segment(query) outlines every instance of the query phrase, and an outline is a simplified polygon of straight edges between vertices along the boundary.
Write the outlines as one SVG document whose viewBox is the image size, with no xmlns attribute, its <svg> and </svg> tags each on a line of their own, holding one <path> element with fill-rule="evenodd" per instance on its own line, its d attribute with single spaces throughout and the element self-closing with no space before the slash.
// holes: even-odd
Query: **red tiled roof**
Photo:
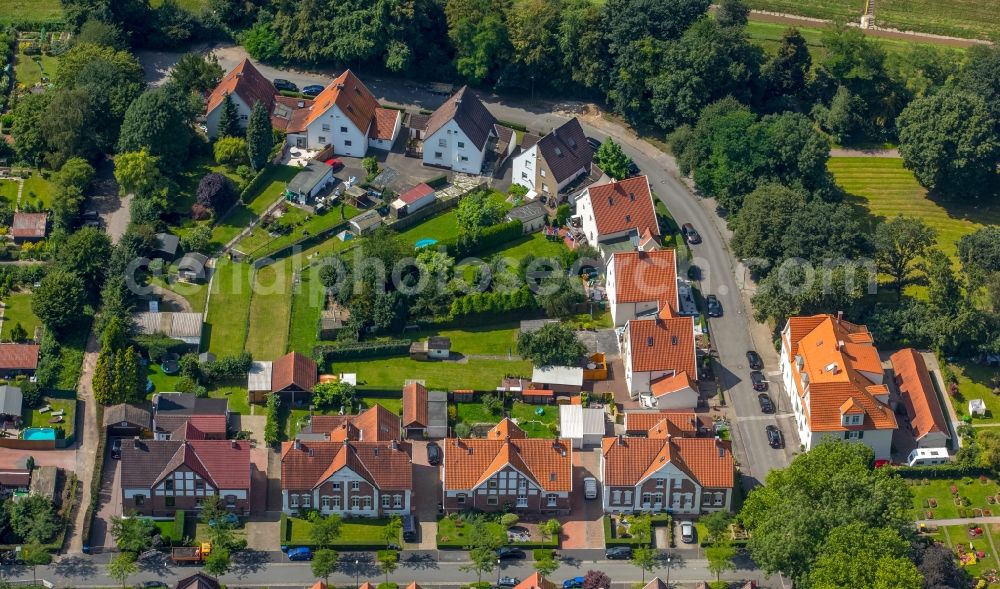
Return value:
<svg viewBox="0 0 1000 589">
<path fill-rule="evenodd" d="M 211 480 L 221 489 L 250 489 L 250 444 L 245 441 L 213 440 L 187 442 L 207 471 Z"/>
<path fill-rule="evenodd" d="M 648 251 L 615 252 L 610 263 L 614 266 L 614 280 L 613 289 L 609 288 L 609 296 L 615 304 L 647 302 L 655 300 L 677 311 L 678 301 L 675 251 L 671 249 Z"/>
<path fill-rule="evenodd" d="M 311 418 L 310 431 L 315 434 L 330 433 L 331 440 L 338 441 L 346 440 L 371 442 L 376 441 L 390 441 L 399 439 L 400 417 L 377 403 L 359 415 L 315 415 Z"/>
<path fill-rule="evenodd" d="M 35 344 L 4 343 L 0 345 L 0 369 L 13 370 L 33 370 L 37 368 L 40 346 Z"/>
<path fill-rule="evenodd" d="M 18 212 L 14 214 L 10 234 L 16 238 L 44 238 L 46 234 L 47 213 L 30 213 Z"/>
<path fill-rule="evenodd" d="M 310 358 L 297 352 L 292 352 L 274 361 L 272 365 L 272 392 L 278 392 L 294 384 L 303 390 L 310 391 L 314 388 L 317 382 L 317 364 Z"/>
<path fill-rule="evenodd" d="M 691 317 L 664 318 L 632 320 L 627 323 L 626 329 L 628 333 L 633 372 L 664 371 L 686 372 L 690 375 L 696 375 L 696 355 L 694 339 L 694 323 Z"/>
<path fill-rule="evenodd" d="M 649 184 L 646 176 L 639 176 L 617 182 L 589 187 L 588 191 L 599 236 L 610 235 L 634 229 L 640 234 L 648 229 L 655 237 L 660 234 Z"/>
<path fill-rule="evenodd" d="M 865 326 L 851 323 L 832 315 L 825 314 L 809 317 L 791 317 L 783 333 L 784 345 L 791 351 L 790 368 L 798 395 L 803 399 L 804 414 L 811 431 L 832 431 L 894 429 L 898 426 L 895 416 L 889 406 L 875 397 L 889 394 L 886 386 L 868 379 L 867 373 L 880 378 L 882 372 L 881 361 L 870 333 Z M 861 425 L 843 426 L 843 412 L 864 410 L 865 418 Z M 808 401 L 802 380 L 802 373 L 808 377 Z M 803 366 L 800 370 L 795 357 L 802 357 Z"/>
<path fill-rule="evenodd" d="M 430 194 L 434 194 L 434 189 L 425 183 L 421 183 L 398 195 L 398 198 L 407 204 L 411 204 Z"/>
<path fill-rule="evenodd" d="M 535 481 L 544 491 L 570 491 L 572 486 L 572 447 L 567 440 L 555 440 L 538 438 L 508 437 L 497 439 L 494 429 L 488 439 L 448 439 L 444 444 L 444 485 L 446 489 L 467 490 L 475 488 L 504 467 L 510 465 Z"/>
<path fill-rule="evenodd" d="M 603 445 L 604 465 L 604 484 L 612 486 L 633 486 L 658 471 L 669 462 L 703 486 L 725 488 L 732 487 L 734 483 L 734 462 L 729 442 L 708 438 L 687 438 L 673 437 L 639 438 L 606 438 Z"/>
<path fill-rule="evenodd" d="M 275 94 L 275 104 L 271 114 L 272 127 L 286 133 L 301 133 L 305 131 L 305 123 L 313 103 L 312 99 L 287 97 Z"/>
<path fill-rule="evenodd" d="M 368 137 L 381 140 L 388 140 L 392 139 L 398 117 L 402 116 L 401 112 L 396 110 L 377 107 L 374 113 L 374 123 L 371 127 Z"/>
<path fill-rule="evenodd" d="M 699 428 L 706 429 L 711 428 L 712 422 L 707 416 L 697 414 L 693 411 L 663 410 L 659 411 L 626 411 L 624 420 L 625 432 L 631 434 L 649 431 L 662 421 L 667 420 L 677 433 L 673 435 L 695 435 Z"/>
<path fill-rule="evenodd" d="M 548 580 L 539 572 L 535 572 L 530 576 L 522 581 L 513 588 L 515 589 L 556 589 L 556 584 Z"/>
<path fill-rule="evenodd" d="M 189 436 L 187 439 L 191 440 L 190 434 L 192 428 L 201 435 L 201 440 L 207 435 L 225 435 L 227 431 L 227 422 L 226 415 L 222 414 L 216 414 L 212 415 L 192 415 L 188 417 Z"/>
<path fill-rule="evenodd" d="M 651 387 L 650 392 L 654 397 L 658 397 L 680 391 L 689 388 L 697 392 L 698 390 L 697 383 L 690 377 L 688 373 L 683 371 L 673 375 L 665 376 L 655 379 L 650 382 Z"/>
<path fill-rule="evenodd" d="M 925 362 L 920 353 L 910 347 L 895 352 L 890 358 L 897 385 L 917 440 L 932 432 L 945 433 L 950 439 L 950 434 L 944 414 Z"/>
<path fill-rule="evenodd" d="M 347 467 L 380 489 L 409 489 L 412 485 L 410 456 L 395 442 L 358 442 L 302 441 L 283 443 L 281 451 L 281 483 L 283 489 L 312 489 L 343 468 Z M 296 443 L 300 445 L 299 449 L 294 448 Z"/>
<path fill-rule="evenodd" d="M 427 404 L 428 398 L 426 388 L 419 383 L 413 382 L 406 385 L 403 389 L 402 397 L 403 411 L 403 427 L 407 427 L 415 425 L 423 427 L 428 427 L 428 409 Z"/>
<path fill-rule="evenodd" d="M 276 92 L 273 86 L 253 65 L 249 59 L 245 59 L 226 75 L 209 96 L 207 103 L 206 112 L 212 112 L 221 104 L 227 94 L 235 93 L 251 109 L 258 102 L 263 102 L 269 114 L 272 109 Z"/>
<path fill-rule="evenodd" d="M 335 105 L 343 112 L 362 133 L 366 133 L 372 124 L 378 104 L 374 96 L 354 73 L 347 69 L 342 75 L 337 78 L 313 99 L 313 105 L 305 121 L 304 127 L 308 126 Z"/>
<path fill-rule="evenodd" d="M 526 389 L 521 392 L 522 396 L 548 397 L 552 397 L 555 395 L 555 391 L 546 389 L 535 389 Z"/>
</svg>

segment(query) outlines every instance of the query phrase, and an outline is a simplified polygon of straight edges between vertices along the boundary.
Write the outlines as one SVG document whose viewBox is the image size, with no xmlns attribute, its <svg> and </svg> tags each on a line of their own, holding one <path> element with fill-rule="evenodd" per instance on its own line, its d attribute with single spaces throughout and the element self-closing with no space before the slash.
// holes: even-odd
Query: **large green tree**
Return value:
<svg viewBox="0 0 1000 589">
<path fill-rule="evenodd" d="M 261 170 L 267 163 L 274 144 L 274 137 L 268 112 L 263 103 L 256 103 L 252 108 L 247 127 L 246 136 L 248 155 L 251 167 L 255 170 Z"/>
<path fill-rule="evenodd" d="M 491 193 L 487 191 L 480 190 L 471 193 L 461 199 L 455 212 L 458 225 L 464 235 L 473 240 L 477 239 L 481 231 L 485 228 L 499 223 L 503 220 L 506 210 L 501 202 L 495 199 Z"/>
<path fill-rule="evenodd" d="M 163 186 L 164 180 L 160 172 L 158 160 L 144 148 L 139 151 L 120 153 L 115 159 L 114 175 L 122 194 L 134 194 L 140 198 L 146 198 L 151 196 Z"/>
<path fill-rule="evenodd" d="M 750 533 L 748 546 L 755 562 L 767 573 L 783 572 L 797 584 L 806 583 L 832 531 L 843 525 L 856 524 L 875 529 L 884 528 L 898 532 L 910 527 L 911 494 L 904 481 L 888 469 L 873 469 L 873 451 L 864 444 L 828 440 L 795 457 L 787 468 L 770 471 L 765 485 L 757 487 L 749 494 L 738 516 Z"/>
<path fill-rule="evenodd" d="M 223 100 L 216 129 L 216 139 L 219 140 L 226 137 L 241 137 L 245 134 L 240 124 L 238 107 L 230 94 L 226 94 Z"/>
<path fill-rule="evenodd" d="M 897 296 L 897 301 L 901 298 L 903 290 L 912 280 L 912 273 L 916 266 L 916 262 L 933 244 L 938 232 L 919 218 L 899 215 L 889 220 L 882 222 L 876 227 L 873 242 L 876 260 L 879 270 L 890 277 Z"/>
<path fill-rule="evenodd" d="M 59 331 L 73 324 L 82 318 L 84 307 L 87 297 L 85 283 L 76 273 L 57 269 L 50 272 L 41 280 L 38 288 L 34 291 L 32 299 L 32 311 L 48 328 Z"/>
<path fill-rule="evenodd" d="M 120 582 L 122 589 L 126 589 L 126 583 L 129 577 L 138 572 L 138 567 L 136 561 L 136 554 L 129 552 L 121 552 L 113 557 L 107 566 L 108 576 Z"/>
<path fill-rule="evenodd" d="M 628 177 L 628 169 L 632 161 L 623 151 L 621 145 L 609 137 L 600 146 L 595 153 L 594 157 L 594 161 L 600 169 L 614 179 L 621 180 Z"/>
<path fill-rule="evenodd" d="M 89 296 L 96 301 L 99 292 L 104 283 L 107 269 L 111 256 L 111 242 L 107 233 L 99 229 L 91 227 L 85 227 L 70 235 L 56 250 L 55 259 L 57 265 L 68 272 L 73 272 L 83 280 Z"/>
<path fill-rule="evenodd" d="M 978 95 L 990 110 L 991 117 L 997 126 L 998 133 L 1000 130 L 1000 48 L 995 44 L 990 45 L 975 45 L 967 51 L 968 59 L 959 77 L 959 85 L 964 89 Z"/>
<path fill-rule="evenodd" d="M 913 171 L 918 181 L 925 187 L 964 196 L 970 191 L 980 190 L 997 179 L 996 165 L 1000 157 L 1000 133 L 985 101 L 979 96 L 970 92 L 946 89 L 926 97 L 916 99 L 903 110 L 896 123 L 899 130 L 899 150 L 904 166 Z"/>
<path fill-rule="evenodd" d="M 761 68 L 761 76 L 769 96 L 775 97 L 782 96 L 800 97 L 805 89 L 812 63 L 806 40 L 796 28 L 789 28 L 782 35 L 782 39 L 777 51 Z"/>
<path fill-rule="evenodd" d="M 131 104 L 126 112 L 119 137 L 118 152 L 138 152 L 144 150 L 158 159 L 162 168 L 166 170 L 178 170 L 186 163 L 193 134 L 192 125 L 197 111 L 192 109 L 191 96 L 172 84 L 144 92 Z"/>
<path fill-rule="evenodd" d="M 505 64 L 512 58 L 512 49 L 504 16 L 508 11 L 512 3 L 508 0 L 447 0 L 445 7 L 448 25 L 448 34 L 456 53 L 455 60 L 455 68 L 460 75 L 472 83 L 477 84 L 486 80 L 494 81 Z"/>
<path fill-rule="evenodd" d="M 19 100 L 13 111 L 14 121 L 10 131 L 14 141 L 15 152 L 20 160 L 33 165 L 39 165 L 48 148 L 47 138 L 42 126 L 49 105 L 52 99 L 53 93 L 29 94 Z"/>
<path fill-rule="evenodd" d="M 832 529 L 821 547 L 805 586 L 814 589 L 837 589 L 847 587 L 876 587 L 880 589 L 924 589 L 923 578 L 913 561 L 911 545 L 896 529 L 885 527 L 872 527 L 859 522 L 842 525 Z"/>
<path fill-rule="evenodd" d="M 566 366 L 576 366 L 586 353 L 586 348 L 569 326 L 562 323 L 548 323 L 534 331 L 523 331 L 519 333 L 517 344 L 517 352 L 522 356 L 531 360 L 535 366 L 557 365 Z"/>
<path fill-rule="evenodd" d="M 186 53 L 178 59 L 170 73 L 171 79 L 186 90 L 202 93 L 209 92 L 214 89 L 221 79 L 224 73 L 215 56 L 210 53 L 207 57 L 197 53 Z"/>
</svg>

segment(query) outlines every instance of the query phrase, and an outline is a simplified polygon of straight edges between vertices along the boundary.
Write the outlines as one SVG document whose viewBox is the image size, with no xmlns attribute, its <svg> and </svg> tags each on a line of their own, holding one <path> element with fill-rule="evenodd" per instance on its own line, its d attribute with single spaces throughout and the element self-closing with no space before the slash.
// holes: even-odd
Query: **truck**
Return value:
<svg viewBox="0 0 1000 589">
<path fill-rule="evenodd" d="M 206 542 L 196 546 L 174 547 L 171 551 L 171 560 L 176 564 L 183 565 L 200 564 L 211 553 L 211 544 Z"/>
</svg>

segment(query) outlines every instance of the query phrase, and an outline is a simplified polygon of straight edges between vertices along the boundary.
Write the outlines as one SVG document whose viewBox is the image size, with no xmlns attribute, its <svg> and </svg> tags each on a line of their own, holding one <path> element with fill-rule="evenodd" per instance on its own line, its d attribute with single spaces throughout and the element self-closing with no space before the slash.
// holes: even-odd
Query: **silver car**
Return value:
<svg viewBox="0 0 1000 589">
<path fill-rule="evenodd" d="M 598 494 L 597 483 L 596 479 L 593 477 L 586 477 L 583 479 L 584 487 L 584 493 L 585 499 L 591 500 L 592 499 L 596 499 Z"/>
</svg>

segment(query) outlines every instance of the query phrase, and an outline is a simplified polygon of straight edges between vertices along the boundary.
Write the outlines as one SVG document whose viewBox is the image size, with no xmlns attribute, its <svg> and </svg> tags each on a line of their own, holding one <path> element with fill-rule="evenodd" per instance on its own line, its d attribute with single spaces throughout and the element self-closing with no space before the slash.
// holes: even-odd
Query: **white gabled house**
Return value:
<svg viewBox="0 0 1000 589">
<path fill-rule="evenodd" d="M 207 133 L 210 138 L 215 138 L 226 95 L 231 98 L 237 109 L 240 125 L 245 128 L 252 109 L 256 103 L 261 102 L 270 114 L 274 106 L 276 92 L 270 81 L 265 78 L 253 65 L 249 59 L 244 59 L 224 77 L 208 97 L 206 108 L 206 121 Z"/>
<path fill-rule="evenodd" d="M 634 319 L 627 322 L 621 338 L 621 350 L 624 361 L 626 384 L 632 398 L 641 398 L 645 407 L 662 409 L 689 409 L 698 405 L 699 393 L 697 382 L 697 358 L 693 318 L 689 316 L 682 317 L 674 316 L 670 307 L 665 307 L 653 318 Z"/>
<path fill-rule="evenodd" d="M 490 139 L 497 137 L 496 126 L 498 122 L 469 88 L 464 86 L 430 115 L 424 135 L 422 159 L 424 164 L 471 174 L 480 174 L 490 145 Z"/>
</svg>

